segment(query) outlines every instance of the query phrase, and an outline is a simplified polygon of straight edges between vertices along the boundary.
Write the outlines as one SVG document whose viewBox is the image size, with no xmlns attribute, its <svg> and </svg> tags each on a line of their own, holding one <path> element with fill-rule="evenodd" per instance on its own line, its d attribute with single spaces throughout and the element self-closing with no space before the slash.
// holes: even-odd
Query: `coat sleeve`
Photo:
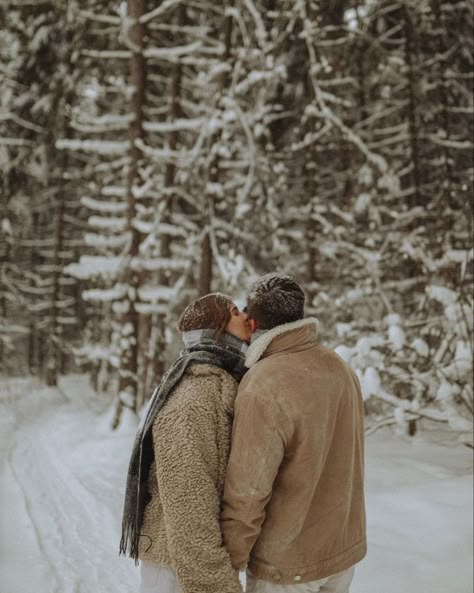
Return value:
<svg viewBox="0 0 474 593">
<path fill-rule="evenodd" d="M 157 478 L 163 510 L 169 553 L 183 593 L 205 592 L 210 593 L 241 593 L 242 589 L 236 571 L 232 568 L 229 556 L 223 544 L 219 521 L 220 507 L 217 467 L 218 463 L 218 449 L 216 437 L 216 411 L 205 405 L 202 397 L 180 408 L 179 413 L 166 418 L 166 422 L 154 427 L 153 434 L 157 471 Z"/>
<path fill-rule="evenodd" d="M 234 568 L 244 568 L 248 562 L 251 551 L 260 533 L 265 517 L 265 508 L 271 497 L 273 484 L 284 455 L 285 447 L 285 437 L 282 431 L 278 413 L 275 405 L 262 396 L 244 391 L 237 396 L 230 458 L 226 475 L 221 523 L 224 541 L 230 555 Z"/>
</svg>

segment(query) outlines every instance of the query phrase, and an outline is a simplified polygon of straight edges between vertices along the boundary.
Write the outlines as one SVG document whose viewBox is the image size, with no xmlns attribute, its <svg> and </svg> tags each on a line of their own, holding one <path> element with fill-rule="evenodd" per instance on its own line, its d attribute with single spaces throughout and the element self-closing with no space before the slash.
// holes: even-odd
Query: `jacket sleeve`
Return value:
<svg viewBox="0 0 474 593">
<path fill-rule="evenodd" d="M 226 475 L 221 523 L 224 541 L 230 555 L 234 568 L 244 568 L 248 562 L 251 551 L 260 533 L 265 517 L 265 508 L 271 497 L 273 484 L 284 455 L 285 447 L 285 439 L 275 404 L 262 396 L 247 392 L 237 395 L 231 452 Z"/>
<path fill-rule="evenodd" d="M 216 436 L 216 411 L 203 404 L 201 397 L 194 401 L 180 408 L 179 414 L 172 415 L 153 429 L 153 434 L 157 471 L 157 477 L 164 517 L 169 553 L 183 593 L 205 592 L 210 593 L 241 593 L 242 589 L 236 571 L 232 568 L 229 556 L 223 544 L 219 521 L 220 507 L 217 468 L 218 454 Z"/>
</svg>

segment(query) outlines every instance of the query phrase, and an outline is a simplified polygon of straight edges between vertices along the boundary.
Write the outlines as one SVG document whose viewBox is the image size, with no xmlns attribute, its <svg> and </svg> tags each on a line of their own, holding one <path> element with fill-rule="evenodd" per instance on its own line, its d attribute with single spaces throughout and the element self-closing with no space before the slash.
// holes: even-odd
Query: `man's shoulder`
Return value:
<svg viewBox="0 0 474 593">
<path fill-rule="evenodd" d="M 292 376 L 296 377 L 299 373 L 298 367 L 290 360 L 288 355 L 282 354 L 266 357 L 260 360 L 251 367 L 244 376 L 239 386 L 238 395 L 244 395 L 248 398 L 256 398 L 262 401 L 269 398 L 274 402 L 277 398 L 283 385 L 291 384 L 292 380 Z"/>
<path fill-rule="evenodd" d="M 329 375 L 342 377 L 352 374 L 350 367 L 335 351 L 316 342 L 312 348 L 298 353 L 280 353 L 263 358 L 253 365 L 244 376 L 239 388 L 239 392 L 253 390 L 263 391 L 267 388 L 273 392 L 275 388 L 283 384 L 288 385 L 294 380 L 297 384 L 308 369 L 312 369 L 320 377 Z"/>
<path fill-rule="evenodd" d="M 260 360 L 254 364 L 249 369 L 244 376 L 240 384 L 240 387 L 246 387 L 257 384 L 274 376 L 275 371 L 283 372 L 285 365 L 276 365 L 273 355 Z"/>
<path fill-rule="evenodd" d="M 245 401 L 249 402 L 253 401 L 262 403 L 272 397 L 274 397 L 275 390 L 274 388 L 277 381 L 275 381 L 275 374 L 272 370 L 272 365 L 268 363 L 268 359 L 263 359 L 252 366 L 245 374 L 239 385 L 237 397 L 240 402 Z"/>
<path fill-rule="evenodd" d="M 318 344 L 316 349 L 318 350 L 317 355 L 321 362 L 324 362 L 335 365 L 337 367 L 342 368 L 349 369 L 348 365 L 341 357 L 338 353 L 331 349 L 322 345 Z"/>
<path fill-rule="evenodd" d="M 262 377 L 269 374 L 276 375 L 284 373 L 301 364 L 307 364 L 309 362 L 315 365 L 322 364 L 333 364 L 337 366 L 346 367 L 349 365 L 333 350 L 316 342 L 311 347 L 300 352 L 284 352 L 271 355 L 261 359 L 253 365 L 246 374 L 245 377 L 249 379 Z"/>
</svg>

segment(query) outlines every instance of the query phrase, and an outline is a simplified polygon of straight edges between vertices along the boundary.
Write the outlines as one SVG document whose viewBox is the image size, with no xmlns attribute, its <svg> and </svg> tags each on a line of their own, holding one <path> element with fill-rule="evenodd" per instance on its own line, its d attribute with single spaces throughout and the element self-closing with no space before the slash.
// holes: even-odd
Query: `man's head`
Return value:
<svg viewBox="0 0 474 593">
<path fill-rule="evenodd" d="M 247 299 L 247 312 L 252 331 L 258 330 L 268 330 L 280 325 L 300 320 L 304 317 L 304 305 L 305 297 L 303 289 L 291 276 L 275 273 L 271 273 L 259 277 L 251 287 Z"/>
</svg>

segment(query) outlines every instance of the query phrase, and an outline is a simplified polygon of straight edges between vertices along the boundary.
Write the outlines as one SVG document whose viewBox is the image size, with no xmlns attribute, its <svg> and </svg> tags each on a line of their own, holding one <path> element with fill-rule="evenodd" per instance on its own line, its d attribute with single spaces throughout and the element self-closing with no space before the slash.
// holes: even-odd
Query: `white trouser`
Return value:
<svg viewBox="0 0 474 593">
<path fill-rule="evenodd" d="M 174 570 L 155 563 L 145 561 L 141 561 L 141 582 L 140 593 L 182 593 Z"/>
<path fill-rule="evenodd" d="M 328 577 L 314 581 L 296 584 L 282 585 L 272 583 L 255 578 L 252 574 L 247 573 L 247 582 L 246 593 L 349 593 L 349 589 L 354 573 L 354 566 L 344 571 Z"/>
</svg>

